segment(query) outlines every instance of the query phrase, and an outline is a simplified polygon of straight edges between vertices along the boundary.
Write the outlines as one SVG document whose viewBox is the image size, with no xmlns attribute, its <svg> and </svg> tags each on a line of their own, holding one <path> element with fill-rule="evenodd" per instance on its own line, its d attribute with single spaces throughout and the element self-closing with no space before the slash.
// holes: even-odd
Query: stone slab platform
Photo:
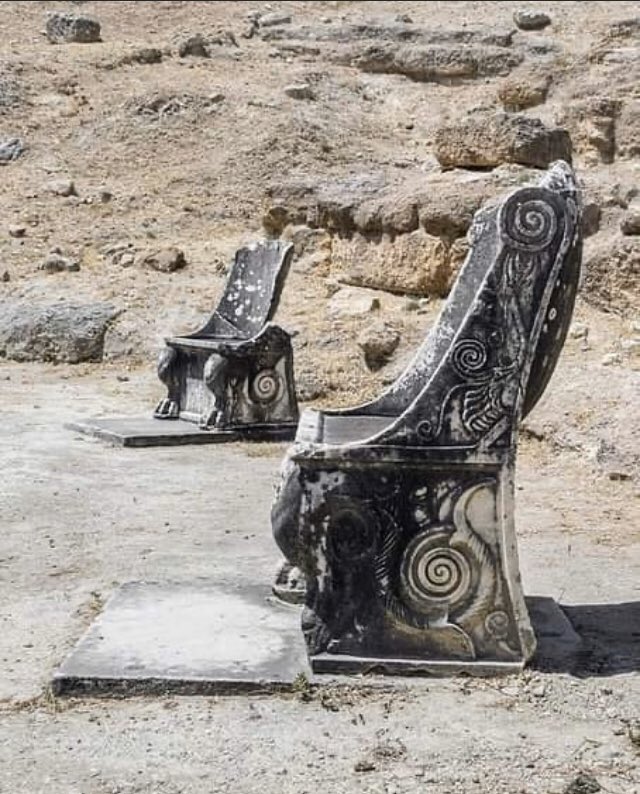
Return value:
<svg viewBox="0 0 640 794">
<path fill-rule="evenodd" d="M 95 437 L 113 444 L 128 447 L 144 447 L 218 443 L 243 440 L 252 441 L 290 441 L 295 437 L 297 425 L 267 425 L 243 428 L 236 430 L 203 430 L 196 424 L 179 419 L 164 420 L 151 417 L 140 416 L 136 417 L 95 418 L 80 420 L 65 424 L 68 429 Z"/>
<path fill-rule="evenodd" d="M 289 689 L 300 674 L 317 683 L 323 679 L 313 675 L 307 656 L 300 625 L 300 608 L 278 602 L 271 594 L 268 586 L 242 586 L 235 590 L 206 581 L 186 584 L 133 582 L 123 585 L 108 602 L 103 611 L 54 675 L 52 683 L 55 694 L 70 695 L 215 694 Z M 495 675 L 517 672 L 521 666 L 478 662 L 475 670 L 457 663 L 362 659 L 324 654 L 313 660 L 313 672 L 339 675 L 383 671 L 398 675 L 452 675 L 463 672 L 479 675 Z M 559 667 L 570 669 L 571 656 L 578 651 L 580 640 L 554 599 L 531 599 L 529 603 L 539 641 L 539 653 Z"/>
<path fill-rule="evenodd" d="M 105 608 L 54 675 L 52 685 L 57 694 L 83 695 L 196 694 L 277 689 L 290 686 L 300 672 L 310 675 L 300 624 L 300 608 L 282 604 L 270 595 L 268 587 L 245 587 L 236 591 L 209 582 L 177 583 L 131 582 L 120 587 L 106 604 Z"/>
</svg>

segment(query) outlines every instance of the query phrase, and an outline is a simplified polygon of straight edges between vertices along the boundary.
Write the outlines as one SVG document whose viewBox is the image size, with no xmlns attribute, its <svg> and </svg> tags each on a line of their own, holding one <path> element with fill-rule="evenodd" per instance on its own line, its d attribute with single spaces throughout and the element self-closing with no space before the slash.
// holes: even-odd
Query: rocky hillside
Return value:
<svg viewBox="0 0 640 794">
<path fill-rule="evenodd" d="M 640 20 L 637 3 L 357 2 L 4 2 L 0 16 L 0 356 L 56 362 L 111 361 L 121 368 L 151 365 L 164 335 L 193 329 L 215 304 L 229 259 L 237 245 L 267 235 L 293 239 L 298 254 L 283 299 L 280 320 L 295 331 L 300 397 L 346 403 L 378 389 L 398 372 L 432 321 L 466 253 L 466 233 L 476 208 L 528 180 L 556 158 L 572 159 L 584 187 L 585 275 L 577 318 L 559 371 L 543 404 L 531 419 L 530 433 L 587 455 L 616 478 L 637 473 L 638 432 L 629 415 L 640 385 L 637 371 L 640 246 Z"/>
</svg>

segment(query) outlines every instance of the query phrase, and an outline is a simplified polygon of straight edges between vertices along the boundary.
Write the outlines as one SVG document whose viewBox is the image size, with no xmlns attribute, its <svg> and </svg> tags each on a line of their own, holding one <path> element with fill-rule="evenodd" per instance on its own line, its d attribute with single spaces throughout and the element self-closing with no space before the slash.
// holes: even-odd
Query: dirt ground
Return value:
<svg viewBox="0 0 640 794">
<path fill-rule="evenodd" d="M 571 794 L 640 792 L 640 436 L 637 291 L 618 303 L 583 290 L 569 338 L 547 392 L 522 429 L 518 463 L 517 526 L 525 593 L 556 598 L 584 630 L 585 650 L 571 670 L 534 663 L 521 676 L 484 680 L 362 680 L 276 695 L 100 700 L 55 699 L 48 688 L 51 675 L 117 586 L 131 580 L 238 583 L 271 578 L 280 558 L 270 533 L 269 508 L 285 446 L 276 444 L 119 450 L 64 429 L 64 422 L 89 416 L 148 413 L 162 394 L 152 362 L 163 335 L 192 329 L 209 310 L 222 285 L 224 264 L 238 244 L 260 237 L 264 195 L 271 181 L 284 175 L 341 177 L 378 169 L 391 179 L 432 165 L 433 124 L 466 109 L 495 101 L 496 80 L 485 79 L 458 86 L 416 83 L 398 75 L 364 74 L 335 61 L 282 51 L 259 37 L 243 39 L 249 12 L 285 9 L 300 25 L 408 14 L 415 22 L 439 28 L 485 25 L 493 29 L 512 28 L 512 9 L 536 6 L 552 15 L 553 27 L 539 36 L 562 44 L 549 103 L 533 111 L 549 124 L 575 97 L 610 91 L 637 102 L 636 65 L 584 64 L 610 23 L 639 14 L 636 2 L 605 3 L 227 2 L 0 2 L 0 139 L 19 134 L 29 145 L 23 158 L 0 169 L 0 277 L 0 301 L 109 300 L 124 311 L 111 335 L 111 362 L 70 364 L 0 362 L 0 791 L 9 794 L 287 794 L 357 792 L 446 794 Z M 434 297 L 422 312 L 406 312 L 404 297 L 380 292 L 380 316 L 400 326 L 402 339 L 393 360 L 376 374 L 367 370 L 355 342 L 363 318 L 337 319 L 326 309 L 334 287 L 315 271 L 294 265 L 281 306 L 281 319 L 296 335 L 296 367 L 315 374 L 327 388 L 317 404 L 351 404 L 394 377 L 433 321 L 441 303 Z M 586 197 L 602 203 L 602 229 L 587 241 L 587 254 L 615 239 L 626 199 L 638 195 L 638 158 L 595 164 L 579 155 L 575 162 L 587 185 Z M 102 44 L 51 46 L 42 35 L 46 11 L 67 10 L 98 16 L 104 31 Z M 170 275 L 119 265 L 103 251 L 119 241 L 139 249 L 152 245 L 180 245 L 189 267 Z M 176 41 L 201 30 L 210 35 L 231 30 L 240 46 L 222 44 L 210 59 L 176 57 Z M 54 244 L 81 262 L 80 272 L 45 275 L 37 266 Z M 283 95 L 284 85 L 310 81 L 320 101 L 302 104 Z M 79 196 L 61 199 L 44 187 L 53 178 L 73 178 Z M 126 59 L 150 45 L 165 52 L 161 63 L 141 64 Z M 161 118 L 152 109 L 158 96 L 179 97 L 178 111 Z M 10 237 L 10 224 L 24 225 L 25 237 Z"/>
</svg>

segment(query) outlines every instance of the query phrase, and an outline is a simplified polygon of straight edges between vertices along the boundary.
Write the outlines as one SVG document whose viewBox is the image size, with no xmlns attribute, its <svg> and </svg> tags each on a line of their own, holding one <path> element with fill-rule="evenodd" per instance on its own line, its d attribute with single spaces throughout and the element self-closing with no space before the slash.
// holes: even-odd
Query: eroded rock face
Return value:
<svg viewBox="0 0 640 794">
<path fill-rule="evenodd" d="M 512 28 L 501 28 L 494 26 L 470 26 L 435 29 L 431 26 L 421 26 L 395 15 L 383 15 L 358 22 L 346 22 L 301 25 L 282 24 L 266 29 L 261 25 L 260 36 L 267 41 L 292 40 L 342 44 L 362 41 L 394 43 L 399 44 L 411 42 L 426 44 L 480 44 L 492 46 L 509 47 L 512 43 L 514 32 Z"/>
<path fill-rule="evenodd" d="M 575 153 L 581 155 L 587 164 L 611 163 L 614 159 L 615 153 L 615 133 L 616 117 L 620 109 L 620 101 L 607 97 L 598 96 L 571 102 L 567 107 L 563 115 L 562 122 L 570 132 Z"/>
<path fill-rule="evenodd" d="M 356 232 L 350 239 L 335 237 L 332 246 L 332 270 L 343 283 L 383 290 L 398 294 L 431 295 L 447 295 L 453 278 L 449 248 L 440 238 L 427 234 L 422 228 L 393 238 L 385 234 L 375 242 Z"/>
<path fill-rule="evenodd" d="M 502 83 L 498 90 L 498 97 L 504 109 L 510 112 L 522 110 L 539 105 L 545 102 L 552 79 L 550 74 L 533 71 L 511 76 Z"/>
<path fill-rule="evenodd" d="M 81 304 L 77 303 L 35 304 L 24 301 L 5 301 L 0 304 L 0 356 L 19 361 L 42 361 L 72 363 L 87 361 L 98 361 L 102 359 L 105 333 L 110 323 L 121 311 L 107 303 Z"/>
<path fill-rule="evenodd" d="M 434 143 L 435 155 L 443 167 L 483 168 L 496 166 L 503 163 L 515 163 L 540 168 L 547 167 L 551 162 L 561 159 L 571 163 L 571 140 L 568 132 L 561 128 L 549 128 L 538 119 L 525 116 L 498 113 L 494 114 L 480 114 L 442 126 L 436 131 Z"/>
<path fill-rule="evenodd" d="M 92 17 L 67 13 L 52 13 L 46 20 L 46 34 L 50 42 L 55 44 L 68 43 L 92 43 L 101 41 L 101 27 L 99 21 Z"/>
<path fill-rule="evenodd" d="M 600 235 L 592 240 L 586 249 L 584 262 L 585 278 L 582 293 L 585 300 L 608 311 L 624 313 L 638 310 L 640 306 L 640 237 L 630 236 L 623 237 L 616 234 L 611 236 Z"/>
<path fill-rule="evenodd" d="M 640 99 L 636 98 L 625 101 L 622 105 L 616 123 L 616 155 L 621 158 L 630 159 L 640 156 Z"/>
<path fill-rule="evenodd" d="M 456 171 L 426 175 L 422 173 L 408 175 L 400 182 L 386 182 L 383 175 L 364 174 L 328 183 L 313 179 L 279 183 L 269 191 L 263 222 L 268 232 L 295 241 L 299 267 L 303 264 L 317 274 L 329 275 L 343 283 L 400 294 L 421 296 L 446 295 L 468 250 L 466 235 L 475 211 L 485 202 L 520 184 L 531 172 L 518 166 L 506 166 L 490 173 Z"/>
</svg>

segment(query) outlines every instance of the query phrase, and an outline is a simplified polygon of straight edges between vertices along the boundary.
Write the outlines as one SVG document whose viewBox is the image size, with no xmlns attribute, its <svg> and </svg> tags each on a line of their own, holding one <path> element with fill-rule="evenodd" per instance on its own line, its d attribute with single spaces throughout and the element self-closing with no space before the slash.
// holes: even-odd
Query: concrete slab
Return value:
<svg viewBox="0 0 640 794">
<path fill-rule="evenodd" d="M 516 673 L 522 665 L 479 661 L 472 666 L 435 660 L 410 662 L 323 654 L 313 658 L 310 667 L 300 626 L 300 609 L 273 599 L 267 586 L 240 587 L 234 590 L 207 581 L 186 584 L 176 583 L 134 582 L 123 585 L 108 602 L 103 611 L 52 678 L 53 690 L 60 695 L 212 694 L 256 691 L 274 691 L 289 688 L 300 673 L 315 682 L 312 672 L 337 676 L 383 672 L 401 676 L 450 676 L 462 672 L 482 676 Z M 566 617 L 552 598 L 532 598 L 529 602 L 539 645 L 538 657 L 557 667 L 563 665 L 581 643 Z"/>
<path fill-rule="evenodd" d="M 268 425 L 248 427 L 235 430 L 203 430 L 196 424 L 179 419 L 165 420 L 142 416 L 132 417 L 95 418 L 65 423 L 65 428 L 95 437 L 113 444 L 128 447 L 144 447 L 218 443 L 242 440 L 265 441 L 288 441 L 295 437 L 296 425 Z"/>
<path fill-rule="evenodd" d="M 268 587 L 243 588 L 235 592 L 209 582 L 189 584 L 133 582 L 123 585 L 109 600 L 103 611 L 54 675 L 52 684 L 55 693 L 70 695 L 202 694 L 278 689 L 290 686 L 299 673 L 311 674 L 300 628 L 300 610 L 270 597 Z"/>
</svg>

